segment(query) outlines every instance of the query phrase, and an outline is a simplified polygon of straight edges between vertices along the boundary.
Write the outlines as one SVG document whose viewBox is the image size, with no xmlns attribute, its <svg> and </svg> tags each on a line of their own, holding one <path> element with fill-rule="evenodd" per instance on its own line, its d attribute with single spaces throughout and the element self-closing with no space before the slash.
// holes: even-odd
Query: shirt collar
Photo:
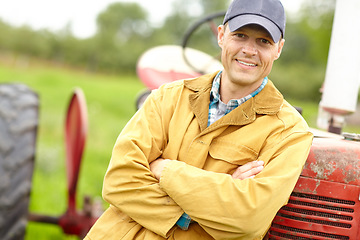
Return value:
<svg viewBox="0 0 360 240">
<path fill-rule="evenodd" d="M 212 103 L 217 102 L 221 102 L 220 95 L 220 87 L 221 75 L 222 71 L 220 71 L 214 78 L 210 94 L 210 100 Z M 249 99 L 255 96 L 264 88 L 268 81 L 268 77 L 265 77 L 262 83 L 255 91 L 244 97 L 239 99 L 233 99 L 229 101 L 227 105 L 232 106 L 238 106 L 245 102 Z"/>
</svg>

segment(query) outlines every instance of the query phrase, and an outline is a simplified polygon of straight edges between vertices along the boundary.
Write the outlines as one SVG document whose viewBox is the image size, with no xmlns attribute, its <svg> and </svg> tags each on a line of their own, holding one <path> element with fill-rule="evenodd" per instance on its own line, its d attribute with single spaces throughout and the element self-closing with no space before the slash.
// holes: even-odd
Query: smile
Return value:
<svg viewBox="0 0 360 240">
<path fill-rule="evenodd" d="M 252 67 L 256 67 L 258 65 L 256 64 L 248 63 L 238 60 L 236 60 L 237 62 L 246 66 Z"/>
</svg>

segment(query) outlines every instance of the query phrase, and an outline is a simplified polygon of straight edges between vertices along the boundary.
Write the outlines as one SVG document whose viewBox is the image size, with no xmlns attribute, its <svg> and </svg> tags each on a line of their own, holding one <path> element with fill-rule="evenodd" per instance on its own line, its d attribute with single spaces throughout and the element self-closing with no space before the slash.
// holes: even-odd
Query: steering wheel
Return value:
<svg viewBox="0 0 360 240">
<path fill-rule="evenodd" d="M 226 12 L 224 11 L 220 11 L 208 15 L 202 18 L 193 24 L 186 32 L 184 36 L 182 44 L 183 54 L 184 61 L 195 71 L 201 74 L 204 74 L 204 71 L 199 67 L 199 63 L 192 61 L 187 52 L 187 48 L 193 48 L 199 50 L 208 54 L 217 60 L 220 60 L 220 49 L 217 43 L 217 26 L 221 25 Z"/>
<path fill-rule="evenodd" d="M 226 11 L 221 11 L 205 16 L 193 24 L 185 33 L 181 46 L 172 45 L 166 46 L 160 46 L 150 49 L 142 55 L 137 65 L 137 72 L 140 79 L 144 82 L 148 89 L 140 93 L 137 98 L 136 105 L 136 109 L 140 108 L 150 93 L 150 89 L 155 89 L 162 84 L 179 79 L 182 79 L 199 76 L 222 68 L 220 61 L 220 49 L 217 43 L 217 26 L 221 24 Z M 170 62 L 168 59 L 172 59 Z"/>
</svg>

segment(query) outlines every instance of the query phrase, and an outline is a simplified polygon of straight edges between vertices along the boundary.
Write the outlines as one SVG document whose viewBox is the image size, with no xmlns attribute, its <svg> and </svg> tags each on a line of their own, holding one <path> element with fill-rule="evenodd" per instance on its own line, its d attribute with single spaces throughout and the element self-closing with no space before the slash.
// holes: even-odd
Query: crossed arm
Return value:
<svg viewBox="0 0 360 240">
<path fill-rule="evenodd" d="M 238 167 L 232 175 L 233 180 L 234 179 L 239 179 L 241 180 L 254 177 L 263 170 L 264 166 L 264 162 L 262 161 L 252 161 L 254 162 L 245 163 L 247 164 Z M 151 163 L 150 166 L 150 170 L 155 176 L 158 180 L 160 180 L 161 174 L 167 163 L 172 160 L 159 158 Z"/>
<path fill-rule="evenodd" d="M 252 162 L 247 163 L 244 165 L 240 166 L 236 169 L 232 175 L 232 178 L 242 180 L 248 178 L 253 178 L 264 169 L 264 162 L 262 161 L 254 161 Z M 155 175 L 156 179 L 160 181 L 162 171 L 171 160 L 159 158 L 151 163 L 150 166 L 150 171 Z M 187 230 L 189 226 L 191 219 L 185 212 L 179 220 L 178 219 L 177 225 L 184 230 Z"/>
<path fill-rule="evenodd" d="M 281 132 L 285 137 L 281 139 L 275 138 L 280 141 L 272 147 L 268 147 L 258 156 L 262 161 L 249 163 L 237 168 L 232 175 L 208 171 L 188 165 L 184 162 L 157 158 L 170 155 L 163 152 L 164 135 L 159 124 L 162 120 L 154 110 L 148 106 L 148 111 L 140 111 L 123 130 L 115 145 L 112 158 L 104 181 L 103 196 L 105 200 L 142 226 L 157 234 L 165 237 L 169 235 L 172 228 L 181 216 L 185 212 L 215 239 L 253 239 L 265 232 L 276 212 L 287 200 L 304 164 L 312 139 L 311 135 L 305 132 L 296 132 L 288 134 Z M 159 101 L 148 101 L 148 105 L 154 104 Z"/>
<path fill-rule="evenodd" d="M 289 136 L 286 142 L 293 143 L 290 145 L 278 144 L 261 155 L 259 159 L 263 159 L 266 166 L 263 170 L 262 161 L 254 161 L 239 167 L 232 175 L 206 171 L 180 161 L 165 159 L 157 159 L 147 163 L 146 158 L 151 159 L 155 154 L 159 156 L 154 147 L 144 152 L 143 161 L 138 151 L 128 149 L 135 149 L 136 143 L 121 137 L 114 150 L 114 155 L 105 178 L 103 193 L 104 199 L 146 228 L 162 236 L 167 236 L 180 217 L 185 212 L 215 239 L 225 239 L 236 238 L 251 239 L 264 233 L 278 210 L 287 200 L 301 170 L 303 163 L 300 159 L 306 159 L 311 141 L 311 135 L 299 133 Z M 135 161 L 127 161 L 121 160 L 116 156 L 124 156 Z"/>
</svg>

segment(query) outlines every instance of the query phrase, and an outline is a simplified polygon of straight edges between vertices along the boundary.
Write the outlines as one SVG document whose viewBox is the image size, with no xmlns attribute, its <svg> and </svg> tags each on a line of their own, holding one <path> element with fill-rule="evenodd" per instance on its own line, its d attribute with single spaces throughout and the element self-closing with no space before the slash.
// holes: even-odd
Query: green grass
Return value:
<svg viewBox="0 0 360 240">
<path fill-rule="evenodd" d="M 136 76 L 120 76 L 93 74 L 61 68 L 38 66 L 29 68 L 18 68 L 0 65 L 0 83 L 9 82 L 22 82 L 38 93 L 40 100 L 40 114 L 36 155 L 30 206 L 30 212 L 53 216 L 60 216 L 65 212 L 67 204 L 67 183 L 65 170 L 64 125 L 66 111 L 73 88 L 80 87 L 83 91 L 87 100 L 89 129 L 79 179 L 77 195 L 78 209 L 82 206 L 83 196 L 88 195 L 94 198 L 101 198 L 102 181 L 110 158 L 113 145 L 120 131 L 135 112 L 135 105 L 136 95 L 144 88 Z M 58 226 L 35 223 L 29 223 L 27 229 L 26 240 L 77 239 L 76 237 L 64 235 Z M 290 100 L 289 103 L 303 108 L 303 115 L 311 127 L 316 127 L 316 120 L 318 108 L 318 103 Z M 356 126 L 350 126 L 347 128 L 354 132 L 360 132 L 360 128 Z"/>
<path fill-rule="evenodd" d="M 0 83 L 9 82 L 16 82 L 25 84 L 38 93 L 40 101 L 39 121 L 35 167 L 33 177 L 33 184 L 30 203 L 30 212 L 53 216 L 60 216 L 65 212 L 67 205 L 67 182 L 65 168 L 64 128 L 66 110 L 73 90 L 78 87 L 82 89 L 86 97 L 87 105 L 89 126 L 79 179 L 77 195 L 78 207 L 81 208 L 84 195 L 89 195 L 95 198 L 101 196 L 102 180 L 108 164 L 113 146 L 120 131 L 135 112 L 135 102 L 137 93 L 144 87 L 135 76 L 120 76 L 98 75 L 81 72 L 49 67 L 16 68 L 0 66 Z M 53 239 L 74 239 L 74 237 L 64 235 L 59 227 L 52 225 L 33 223 L 28 223 L 26 239 L 30 240 Z"/>
</svg>

